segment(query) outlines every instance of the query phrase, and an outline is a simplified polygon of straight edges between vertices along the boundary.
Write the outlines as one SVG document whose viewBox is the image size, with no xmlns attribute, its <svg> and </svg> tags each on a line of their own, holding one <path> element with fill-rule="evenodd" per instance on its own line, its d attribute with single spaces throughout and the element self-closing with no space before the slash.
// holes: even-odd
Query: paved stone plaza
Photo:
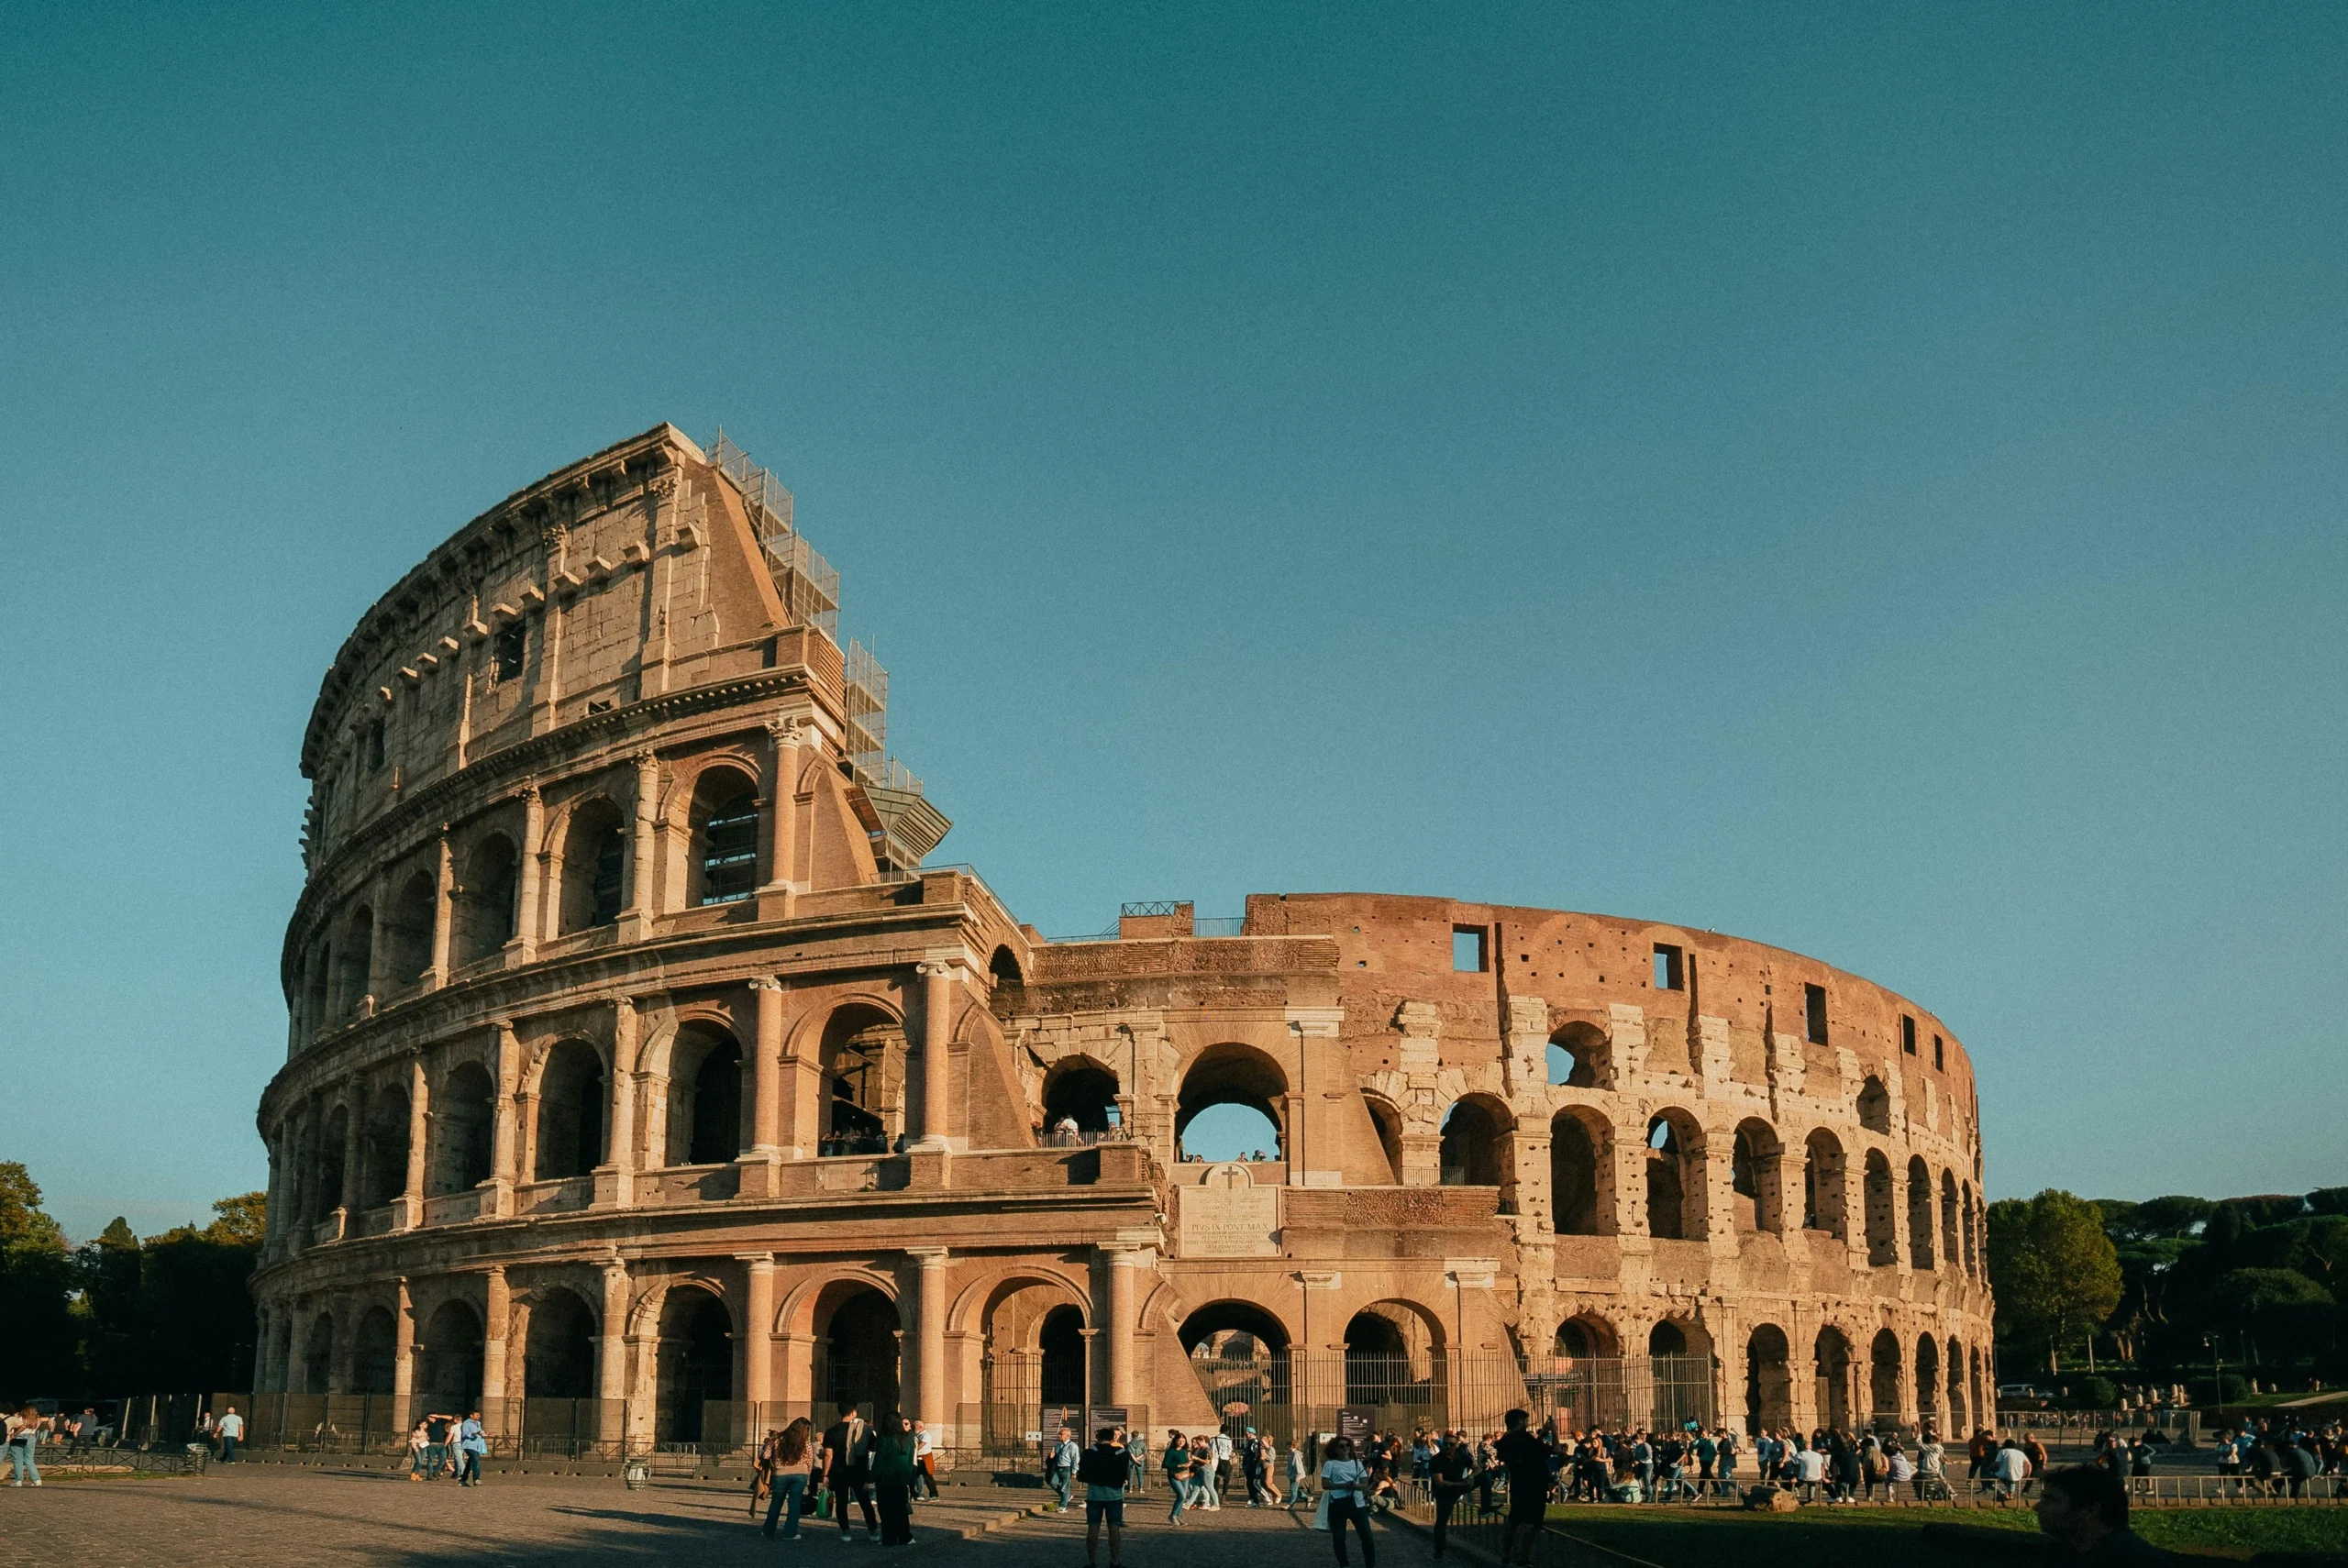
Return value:
<svg viewBox="0 0 2348 1568">
<path fill-rule="evenodd" d="M 241 1470 L 216 1468 L 203 1479 L 53 1482 L 40 1489 L 0 1490 L 0 1564 L 124 1561 L 190 1564 L 350 1565 L 408 1568 L 508 1563 L 602 1565 L 685 1560 L 701 1568 L 785 1562 L 795 1559 L 867 1561 L 893 1555 L 860 1539 L 843 1548 L 828 1526 L 800 1544 L 765 1541 L 747 1520 L 744 1494 L 708 1484 L 661 1484 L 632 1494 L 614 1478 L 513 1478 L 468 1491 L 445 1483 L 426 1485 L 375 1473 L 298 1471 L 259 1465 Z M 1310 1530 L 1306 1516 L 1234 1507 L 1168 1528 L 1162 1499 L 1133 1505 L 1126 1561 L 1139 1568 L 1278 1568 L 1332 1561 L 1326 1537 Z M 947 1500 L 916 1508 L 914 1550 L 925 1563 L 1026 1565 L 1082 1562 L 1080 1516 L 1021 1518 L 1034 1494 L 948 1488 Z M 1380 1530 L 1381 1561 L 1424 1562 L 1427 1549 L 1409 1534 Z"/>
</svg>

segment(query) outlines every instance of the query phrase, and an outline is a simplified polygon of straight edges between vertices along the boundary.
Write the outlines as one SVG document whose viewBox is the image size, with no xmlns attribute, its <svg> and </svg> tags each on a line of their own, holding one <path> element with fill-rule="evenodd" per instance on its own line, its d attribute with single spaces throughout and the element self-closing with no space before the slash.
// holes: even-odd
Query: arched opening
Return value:
<svg viewBox="0 0 2348 1568">
<path fill-rule="evenodd" d="M 538 1295 L 530 1305 L 525 1345 L 525 1392 L 528 1401 L 588 1399 L 596 1397 L 595 1319 L 586 1303 L 572 1290 L 554 1287 Z M 525 1430 L 533 1424 L 526 1411 Z"/>
<path fill-rule="evenodd" d="M 626 857 L 626 837 L 620 812 L 610 801 L 598 797 L 581 802 L 570 814 L 564 837 L 561 861 L 559 932 L 564 935 L 614 923 L 622 909 Z"/>
<path fill-rule="evenodd" d="M 1947 1434 L 1954 1440 L 1971 1430 L 1971 1422 L 1965 1385 L 1966 1352 L 1960 1342 L 1952 1338 L 1947 1343 L 1945 1386 L 1948 1412 Z"/>
<path fill-rule="evenodd" d="M 1445 1186 L 1501 1187 L 1507 1173 L 1505 1138 L 1512 1130 L 1512 1118 L 1503 1106 L 1482 1096 L 1468 1096 L 1453 1103 L 1442 1124 L 1439 1157 L 1440 1183 Z"/>
<path fill-rule="evenodd" d="M 1804 1229 L 1826 1232 L 1840 1240 L 1847 1236 L 1844 1156 L 1838 1141 L 1824 1129 L 1815 1129 L 1806 1138 L 1804 1171 Z"/>
<path fill-rule="evenodd" d="M 1039 1332 L 1040 1393 L 1043 1405 L 1082 1407 L 1087 1403 L 1086 1357 L 1082 1310 L 1072 1305 L 1060 1305 L 1047 1312 Z"/>
<path fill-rule="evenodd" d="M 728 1032 L 713 1024 L 695 1022 L 680 1027 L 670 1055 L 670 1104 L 666 1161 L 670 1165 L 721 1164 L 737 1158 L 747 1143 L 744 1127 L 743 1056 L 739 1044 Z"/>
<path fill-rule="evenodd" d="M 1547 1080 L 1550 1084 L 1586 1088 L 1611 1087 L 1612 1077 L 1609 1039 L 1593 1022 L 1578 1021 L 1567 1024 L 1552 1034 L 1546 1051 Z"/>
<path fill-rule="evenodd" d="M 1941 1384 L 1938 1350 L 1931 1334 L 1919 1335 L 1915 1353 L 1915 1386 L 1917 1392 L 1919 1419 L 1922 1425 L 1936 1432 L 1942 1430 L 1939 1406 Z"/>
<path fill-rule="evenodd" d="M 823 1153 L 829 1154 L 884 1154 L 904 1128 L 904 1099 L 908 1049 L 903 1026 L 887 1013 L 867 1005 L 852 1004 L 838 1008 L 826 1022 L 822 1047 L 827 1111 Z"/>
<path fill-rule="evenodd" d="M 1552 1118 L 1550 1151 L 1550 1177 L 1555 1231 L 1562 1234 L 1597 1235 L 1611 1232 L 1611 1198 L 1601 1203 L 1611 1168 L 1610 1135 L 1606 1124 L 1587 1113 L 1568 1109 Z"/>
<path fill-rule="evenodd" d="M 1898 1336 L 1887 1328 L 1875 1336 L 1870 1348 L 1869 1387 L 1871 1424 L 1882 1430 L 1899 1425 L 1901 1352 Z"/>
<path fill-rule="evenodd" d="M 331 1021 L 329 1008 L 329 978 L 332 967 L 330 944 L 321 941 L 312 951 L 304 968 L 305 996 L 304 1027 L 308 1032 L 315 1033 L 323 1029 Z"/>
<path fill-rule="evenodd" d="M 1865 1160 L 1863 1200 L 1866 1241 L 1870 1266 L 1890 1267 L 1896 1263 L 1895 1185 L 1888 1160 L 1880 1151 L 1869 1149 Z"/>
<path fill-rule="evenodd" d="M 1401 1136 L 1402 1119 L 1399 1109 L 1380 1096 L 1364 1095 L 1364 1101 L 1371 1119 L 1386 1169 L 1387 1185 L 1401 1185 L 1403 1165 Z"/>
<path fill-rule="evenodd" d="M 1747 1119 L 1735 1129 L 1732 1155 L 1732 1168 L 1734 1221 L 1739 1232 L 1781 1232 L 1780 1193 L 1781 1144 L 1772 1127 L 1758 1119 Z"/>
<path fill-rule="evenodd" d="M 479 1408 L 482 1389 L 483 1335 L 480 1318 L 469 1304 L 456 1300 L 444 1301 L 427 1320 L 421 1342 L 415 1348 L 417 1371 L 415 1389 L 424 1411 L 462 1416 Z"/>
<path fill-rule="evenodd" d="M 691 900 L 695 907 L 726 903 L 750 899 L 758 885 L 760 816 L 755 782 L 733 768 L 714 767 L 705 770 L 696 782 L 692 806 L 692 853 L 690 862 L 693 874 Z"/>
<path fill-rule="evenodd" d="M 389 979 L 392 989 L 404 989 L 420 982 L 431 967 L 437 899 L 433 878 L 419 871 L 409 878 L 388 909 L 385 929 Z"/>
<path fill-rule="evenodd" d="M 1054 1065 L 1043 1085 L 1044 1123 L 1048 1143 L 1071 1143 L 1100 1136 L 1122 1125 L 1122 1112 L 1117 1103 L 1118 1080 L 1112 1071 L 1088 1057 L 1066 1057 Z"/>
<path fill-rule="evenodd" d="M 998 945 L 990 957 L 989 972 L 998 986 L 1020 987 L 1024 985 L 1024 977 L 1015 956 L 1007 945 Z"/>
<path fill-rule="evenodd" d="M 396 1331 L 392 1311 L 379 1304 L 367 1309 L 358 1322 L 354 1341 L 350 1393 L 386 1397 L 395 1391 Z"/>
<path fill-rule="evenodd" d="M 315 1165 L 316 1175 L 309 1195 L 309 1219 L 321 1220 L 343 1202 L 349 1129 L 349 1111 L 338 1104 L 327 1115 Z"/>
<path fill-rule="evenodd" d="M 1815 1387 L 1814 1407 L 1823 1425 L 1833 1429 L 1847 1430 L 1851 1425 L 1851 1382 L 1852 1354 L 1849 1342 L 1838 1330 L 1829 1327 L 1821 1329 L 1814 1342 Z"/>
<path fill-rule="evenodd" d="M 1710 1342 L 1698 1326 L 1689 1320 L 1665 1320 L 1653 1326 L 1648 1336 L 1647 1363 L 1652 1389 L 1651 1412 L 1640 1424 L 1661 1430 L 1681 1430 L 1689 1422 L 1710 1426 L 1711 1419 Z"/>
<path fill-rule="evenodd" d="M 1890 1132 L 1890 1099 L 1885 1085 L 1879 1078 L 1870 1076 L 1865 1081 L 1857 1099 L 1857 1110 L 1862 1127 L 1868 1131 L 1883 1133 Z"/>
<path fill-rule="evenodd" d="M 1749 1336 L 1745 1360 L 1745 1431 L 1749 1438 L 1766 1430 L 1783 1432 L 1792 1424 L 1790 1349 L 1785 1331 L 1774 1324 L 1758 1324 Z"/>
<path fill-rule="evenodd" d="M 334 1345 L 337 1326 L 331 1315 L 321 1313 L 312 1322 L 304 1344 L 303 1392 L 323 1394 L 330 1391 Z"/>
<path fill-rule="evenodd" d="M 571 1039 L 553 1045 L 539 1082 L 535 1144 L 535 1175 L 537 1181 L 566 1179 L 589 1175 L 604 1158 L 605 1082 L 602 1056 L 590 1043 Z"/>
<path fill-rule="evenodd" d="M 404 1192 L 409 1155 L 410 1124 L 410 1100 L 405 1091 L 394 1088 L 379 1090 L 370 1098 L 365 1134 L 362 1140 L 363 1168 L 360 1197 L 362 1207 L 371 1209 L 391 1203 Z"/>
<path fill-rule="evenodd" d="M 1292 1404 L 1291 1358 L 1288 1355 L 1289 1337 L 1279 1320 L 1252 1302 L 1224 1300 L 1203 1304 L 1185 1317 L 1178 1332 L 1209 1406 L 1226 1427 L 1264 1426 L 1263 1413 L 1290 1408 Z"/>
<path fill-rule="evenodd" d="M 374 924 L 371 911 L 362 905 L 349 917 L 338 952 L 339 967 L 339 1007 L 344 1018 L 358 1015 L 362 1000 L 371 993 L 371 968 Z"/>
<path fill-rule="evenodd" d="M 1381 1301 L 1353 1314 L 1344 1331 L 1346 1404 L 1379 1407 L 1382 1413 L 1372 1423 L 1381 1430 L 1394 1430 L 1428 1419 L 1443 1404 L 1439 1384 L 1440 1343 L 1432 1322 L 1414 1304 Z"/>
<path fill-rule="evenodd" d="M 1573 1361 L 1618 1357 L 1621 1352 L 1619 1336 L 1611 1324 L 1594 1314 L 1581 1313 L 1559 1324 L 1554 1339 L 1554 1353 L 1558 1357 Z"/>
<path fill-rule="evenodd" d="M 1953 1269 L 1962 1269 L 1962 1246 L 1959 1228 L 1958 1194 L 1954 1174 L 1944 1169 L 1941 1176 L 1941 1254 Z"/>
<path fill-rule="evenodd" d="M 1911 1269 L 1927 1273 L 1934 1268 L 1934 1231 L 1933 1186 L 1930 1172 L 1921 1156 L 1911 1156 L 1906 1175 L 1906 1194 Z"/>
<path fill-rule="evenodd" d="M 477 1062 L 467 1061 L 450 1072 L 435 1102 L 433 1133 L 437 1145 L 433 1154 L 430 1193 L 440 1195 L 472 1189 L 491 1176 L 493 1130 L 493 1089 L 487 1071 Z"/>
<path fill-rule="evenodd" d="M 705 1420 L 708 1405 L 732 1399 L 733 1324 L 723 1300 L 708 1290 L 687 1286 L 670 1290 L 661 1305 L 657 1375 L 655 1421 L 656 1441 L 692 1443 L 731 1441 L 733 1423 Z"/>
<path fill-rule="evenodd" d="M 1288 1087 L 1284 1072 L 1269 1055 L 1245 1043 L 1226 1043 L 1208 1047 L 1194 1058 L 1184 1074 L 1178 1099 L 1175 1134 L 1183 1158 L 1225 1160 L 1244 1157 L 1260 1148 L 1275 1160 L 1287 1157 L 1283 1115 Z M 1193 1123 L 1203 1115 L 1211 1118 L 1193 1131 Z"/>
<path fill-rule="evenodd" d="M 898 1407 L 900 1322 L 896 1303 L 872 1287 L 851 1285 L 826 1290 L 827 1301 L 818 1301 L 822 1322 L 819 1343 L 825 1355 L 820 1372 L 827 1410 L 841 1401 L 854 1403 L 869 1414 Z"/>
<path fill-rule="evenodd" d="M 1671 1109 L 1655 1116 L 1647 1126 L 1645 1167 L 1647 1220 L 1650 1235 L 1657 1239 L 1702 1240 L 1706 1236 L 1704 1204 L 1704 1157 L 1700 1128 L 1685 1111 Z"/>
<path fill-rule="evenodd" d="M 518 857 L 513 843 L 503 834 L 491 834 L 475 845 L 466 861 L 456 901 L 455 963 L 467 965 L 498 954 L 515 937 L 517 928 Z"/>
</svg>

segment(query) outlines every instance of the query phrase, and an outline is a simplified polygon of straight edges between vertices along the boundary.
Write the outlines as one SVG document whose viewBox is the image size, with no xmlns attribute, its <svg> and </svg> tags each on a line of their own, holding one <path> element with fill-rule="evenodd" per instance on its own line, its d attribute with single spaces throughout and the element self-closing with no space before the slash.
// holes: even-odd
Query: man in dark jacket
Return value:
<svg viewBox="0 0 2348 1568">
<path fill-rule="evenodd" d="M 879 1540 L 880 1524 L 874 1500 L 871 1472 L 873 1441 L 872 1429 L 857 1411 L 853 1401 L 842 1400 L 837 1407 L 840 1419 L 827 1429 L 824 1436 L 825 1485 L 833 1495 L 835 1513 L 843 1542 L 850 1537 L 848 1508 L 851 1496 L 860 1505 L 869 1540 Z"/>
</svg>

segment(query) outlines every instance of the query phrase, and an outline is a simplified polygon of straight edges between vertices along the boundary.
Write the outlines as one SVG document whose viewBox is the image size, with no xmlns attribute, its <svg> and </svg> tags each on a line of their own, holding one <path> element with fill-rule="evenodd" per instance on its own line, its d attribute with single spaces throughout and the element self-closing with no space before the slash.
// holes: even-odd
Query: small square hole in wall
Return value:
<svg viewBox="0 0 2348 1568">
<path fill-rule="evenodd" d="M 1455 926 L 1453 933 L 1453 966 L 1456 972 L 1484 972 L 1489 967 L 1487 953 L 1488 933 L 1486 928 L 1479 926 Z"/>
<path fill-rule="evenodd" d="M 1677 944 L 1656 944 L 1654 949 L 1654 985 L 1656 989 L 1676 990 L 1684 988 L 1683 951 Z"/>
</svg>

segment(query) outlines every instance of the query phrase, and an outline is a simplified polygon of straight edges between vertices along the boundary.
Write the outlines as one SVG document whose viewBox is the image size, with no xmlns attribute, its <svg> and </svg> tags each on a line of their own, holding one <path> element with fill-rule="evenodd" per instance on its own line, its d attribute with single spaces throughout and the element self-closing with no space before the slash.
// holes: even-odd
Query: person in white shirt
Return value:
<svg viewBox="0 0 2348 1568">
<path fill-rule="evenodd" d="M 1320 1485 L 1327 1504 L 1328 1527 L 1339 1568 L 1347 1568 L 1346 1530 L 1348 1523 L 1359 1533 L 1366 1568 L 1374 1568 L 1375 1551 L 1367 1503 L 1368 1470 L 1356 1457 L 1352 1440 L 1340 1436 L 1330 1444 L 1320 1472 Z"/>
<path fill-rule="evenodd" d="M 2010 1439 L 1996 1452 L 1992 1459 L 1992 1490 L 2004 1499 L 2010 1499 L 2031 1474 L 2030 1459 L 2019 1445 Z"/>
<path fill-rule="evenodd" d="M 914 1424 L 914 1470 L 910 1494 L 912 1500 L 935 1500 L 938 1495 L 935 1471 L 934 1441 L 925 1422 L 916 1420 Z"/>
<path fill-rule="evenodd" d="M 221 1463 L 234 1462 L 238 1444 L 242 1440 L 245 1430 L 244 1419 L 231 1404 L 216 1424 L 216 1430 L 221 1441 Z"/>
<path fill-rule="evenodd" d="M 1817 1487 L 1826 1480 L 1826 1463 L 1824 1452 L 1814 1447 L 1806 1447 L 1796 1453 L 1797 1473 L 1804 1501 L 1814 1500 Z"/>
<path fill-rule="evenodd" d="M 1205 1470 L 1205 1507 L 1210 1511 L 1220 1511 L 1222 1494 L 1228 1484 L 1235 1448 L 1231 1439 L 1225 1431 L 1217 1429 L 1211 1441 L 1212 1463 Z"/>
</svg>

